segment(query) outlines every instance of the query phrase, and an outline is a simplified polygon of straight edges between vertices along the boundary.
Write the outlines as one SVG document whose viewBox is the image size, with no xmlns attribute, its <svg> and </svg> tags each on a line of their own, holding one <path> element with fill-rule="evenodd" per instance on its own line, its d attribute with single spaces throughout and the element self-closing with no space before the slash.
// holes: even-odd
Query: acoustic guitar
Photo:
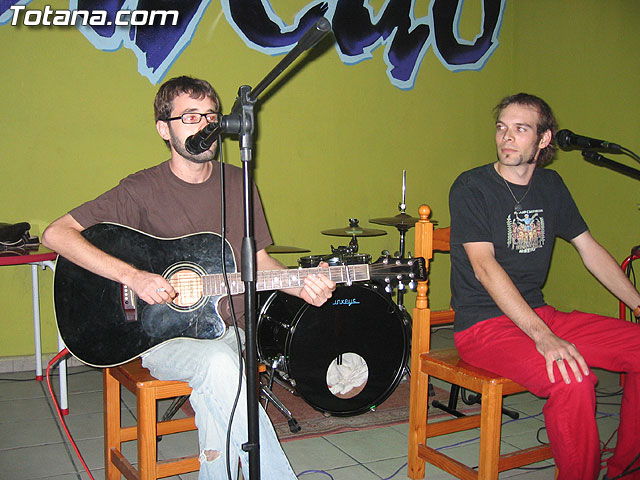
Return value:
<svg viewBox="0 0 640 480">
<path fill-rule="evenodd" d="M 140 269 L 163 275 L 179 294 L 173 303 L 150 305 L 140 299 L 126 286 L 92 273 L 62 257 L 58 257 L 54 280 L 54 302 L 58 329 L 69 351 L 82 362 L 97 367 L 115 366 L 131 360 L 159 344 L 180 337 L 203 339 L 214 339 L 223 335 L 226 327 L 218 312 L 218 304 L 222 296 L 243 293 L 245 285 L 237 271 L 235 259 L 230 245 L 215 233 L 198 233 L 170 239 L 155 237 L 134 229 L 111 223 L 100 223 L 83 231 L 83 236 L 98 248 Z M 400 259 L 381 257 L 376 263 L 339 266 L 262 271 L 257 273 L 256 290 L 263 291 L 302 286 L 307 276 L 320 272 L 338 284 L 375 280 L 393 287 L 400 283 L 426 280 L 426 271 L 424 258 Z M 227 276 L 223 275 L 222 260 L 224 257 Z"/>
</svg>

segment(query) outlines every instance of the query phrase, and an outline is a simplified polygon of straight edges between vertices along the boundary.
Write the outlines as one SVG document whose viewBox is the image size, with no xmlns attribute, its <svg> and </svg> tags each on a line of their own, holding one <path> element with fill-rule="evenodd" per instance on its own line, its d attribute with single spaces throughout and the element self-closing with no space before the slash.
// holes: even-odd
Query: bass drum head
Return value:
<svg viewBox="0 0 640 480">
<path fill-rule="evenodd" d="M 391 395 L 404 375 L 408 357 L 408 337 L 405 317 L 387 293 L 369 285 L 339 286 L 331 298 L 322 307 L 313 307 L 294 297 L 278 292 L 274 293 L 262 309 L 258 325 L 258 349 L 263 358 L 274 357 L 282 353 L 285 357 L 287 374 L 299 395 L 315 409 L 337 416 L 348 416 L 361 414 L 378 406 Z M 329 385 L 330 381 L 336 378 L 336 373 L 346 369 L 346 377 L 355 373 L 355 385 L 347 391 L 332 393 L 331 388 L 336 389 L 336 385 Z M 342 384 L 349 387 L 349 382 L 343 378 Z"/>
</svg>

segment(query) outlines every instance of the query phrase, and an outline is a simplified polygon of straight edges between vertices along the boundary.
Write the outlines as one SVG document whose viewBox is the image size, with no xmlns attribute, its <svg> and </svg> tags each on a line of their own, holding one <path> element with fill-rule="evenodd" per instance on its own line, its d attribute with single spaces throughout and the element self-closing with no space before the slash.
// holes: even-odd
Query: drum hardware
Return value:
<svg viewBox="0 0 640 480">
<path fill-rule="evenodd" d="M 324 255 L 313 255 L 301 257 L 298 260 L 299 266 L 303 268 L 310 268 L 317 267 L 322 262 L 327 262 L 331 266 L 353 265 L 360 264 L 371 264 L 371 255 L 367 254 L 347 253 L 353 251 L 350 249 L 340 250 L 345 247 L 339 247 L 335 250 L 332 246 L 333 253 Z"/>
<path fill-rule="evenodd" d="M 354 237 L 366 237 L 386 235 L 387 231 L 376 229 L 372 229 L 364 228 L 359 226 L 359 220 L 354 218 L 349 219 L 350 224 L 349 227 L 325 230 L 321 231 L 322 234 L 331 236 Z"/>
<path fill-rule="evenodd" d="M 289 378 L 284 371 L 280 371 L 283 377 L 275 376 L 274 378 L 274 382 L 280 385 L 283 389 L 287 390 L 290 394 L 295 396 L 299 396 L 295 390 L 295 380 Z"/>
<path fill-rule="evenodd" d="M 331 299 L 322 306 L 312 308 L 302 300 L 278 291 L 260 293 L 257 338 L 259 359 L 269 367 L 263 376 L 269 388 L 276 382 L 325 415 L 350 416 L 372 411 L 390 396 L 407 372 L 410 343 L 408 329 L 410 322 L 406 310 L 393 302 L 391 295 L 394 284 L 403 289 L 406 265 L 412 265 L 413 259 L 403 261 L 386 256 L 371 266 L 386 264 L 384 277 L 365 284 L 342 285 L 337 288 Z M 371 255 L 358 253 L 357 237 L 385 235 L 385 230 L 359 228 L 358 219 L 351 219 L 349 228 L 321 231 L 327 235 L 351 237 L 350 245 L 331 247 L 332 254 L 303 256 L 297 261 L 301 267 L 312 268 L 323 262 L 336 266 L 371 263 Z M 414 274 L 423 279 L 423 273 L 411 272 L 409 287 L 415 288 Z M 357 375 L 341 376 L 350 367 Z M 271 400 L 265 395 L 267 404 Z"/>
<path fill-rule="evenodd" d="M 269 385 L 271 386 L 274 381 L 284 388 L 290 393 L 295 395 L 295 380 L 291 379 L 288 375 L 286 368 L 286 361 L 284 355 L 280 355 L 274 359 L 270 366 L 269 375 Z M 279 378 L 275 376 L 276 371 L 278 373 L 279 377 L 283 379 L 284 381 L 279 380 Z M 287 329 L 290 326 L 285 325 Z"/>
<path fill-rule="evenodd" d="M 399 249 L 395 257 L 404 258 L 405 254 L 405 237 L 408 230 L 414 226 L 419 219 L 406 214 L 406 170 L 403 170 L 402 177 L 402 198 L 398 206 L 399 213 L 392 217 L 384 217 L 369 219 L 371 223 L 394 227 L 398 230 L 400 238 Z M 406 321 L 406 327 L 411 337 L 412 320 L 404 304 L 404 285 L 399 283 L 396 296 L 396 302 Z M 410 282 L 408 287 L 412 290 L 416 288 L 416 282 Z M 405 368 L 406 372 L 410 374 L 410 363 L 407 361 Z M 433 385 L 429 384 L 429 392 L 433 391 Z M 387 251 L 383 251 L 383 255 L 390 253 Z"/>
<path fill-rule="evenodd" d="M 400 241 L 399 250 L 396 255 L 397 258 L 405 258 L 405 237 L 408 230 L 414 226 L 419 219 L 411 216 L 405 213 L 406 207 L 406 170 L 403 170 L 402 191 L 402 199 L 398 206 L 400 213 L 392 217 L 385 217 L 368 219 L 372 223 L 395 227 L 398 231 L 400 235 Z M 399 284 L 397 291 L 397 303 L 400 309 L 405 310 L 404 303 L 404 285 Z M 408 286 L 412 289 L 415 289 L 415 281 L 414 284 Z M 383 255 L 390 253 L 387 251 L 383 251 Z"/>
<path fill-rule="evenodd" d="M 358 250 L 358 244 L 357 237 L 366 237 L 386 235 L 387 231 L 376 229 L 367 229 L 359 226 L 359 220 L 354 218 L 349 218 L 349 227 L 344 228 L 332 229 L 321 231 L 322 234 L 333 236 L 352 237 L 347 248 L 351 249 L 352 253 L 356 253 Z"/>
<path fill-rule="evenodd" d="M 386 231 L 375 229 L 365 229 L 359 226 L 359 219 L 349 218 L 350 227 L 326 230 L 320 232 L 326 235 L 347 237 L 348 236 L 352 237 L 348 245 L 335 247 L 331 245 L 332 254 L 322 256 L 320 261 L 326 261 L 330 266 L 343 265 L 349 265 L 371 263 L 371 255 L 358 253 L 359 247 L 357 237 L 365 237 L 386 235 Z M 305 267 L 311 267 L 319 265 L 318 256 L 302 257 L 299 261 L 300 266 Z"/>
<path fill-rule="evenodd" d="M 370 219 L 369 221 L 372 223 L 388 226 L 391 226 L 407 230 L 415 225 L 415 224 L 419 219 L 411 216 L 403 212 L 402 212 L 392 217 L 387 217 Z"/>
<path fill-rule="evenodd" d="M 289 428 L 292 433 L 296 433 L 300 431 L 301 427 L 293 416 L 292 412 L 278 398 L 273 392 L 273 383 L 278 380 L 275 376 L 275 372 L 280 364 L 284 362 L 284 357 L 281 356 L 276 358 L 265 373 L 266 377 L 266 384 L 260 381 L 260 390 L 261 396 L 264 401 L 263 409 L 267 410 L 269 403 L 273 403 L 274 405 L 287 420 Z M 291 393 L 295 393 L 285 386 L 285 388 Z M 276 382 L 281 385 L 281 382 Z"/>
<path fill-rule="evenodd" d="M 269 402 L 273 403 L 276 408 L 287 418 L 288 425 L 291 432 L 294 433 L 301 431 L 302 427 L 298 423 L 296 419 L 293 416 L 291 412 L 273 393 L 270 387 L 265 385 L 261 385 L 260 388 L 261 394 L 265 400 L 265 406 L 264 404 L 265 412 Z"/>
</svg>

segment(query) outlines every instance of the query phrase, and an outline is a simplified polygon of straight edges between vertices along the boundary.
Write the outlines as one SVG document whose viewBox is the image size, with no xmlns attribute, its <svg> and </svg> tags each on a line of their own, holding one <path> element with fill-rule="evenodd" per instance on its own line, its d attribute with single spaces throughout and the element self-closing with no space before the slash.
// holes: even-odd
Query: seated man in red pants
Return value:
<svg viewBox="0 0 640 480">
<path fill-rule="evenodd" d="M 496 133 L 497 161 L 465 172 L 456 179 L 450 191 L 452 304 L 455 311 L 455 343 L 461 357 L 469 363 L 505 376 L 526 387 L 535 395 L 548 398 L 543 410 L 549 439 L 560 478 L 580 480 L 597 479 L 600 469 L 600 443 L 595 417 L 595 387 L 597 379 L 591 367 L 627 373 L 615 453 L 608 463 L 608 479 L 638 469 L 623 478 L 640 480 L 640 325 L 618 319 L 575 311 L 566 314 L 545 303 L 541 289 L 548 273 L 552 250 L 557 236 L 569 241 L 576 248 L 586 267 L 602 284 L 640 316 L 640 295 L 613 258 L 592 236 L 561 177 L 553 170 L 541 168 L 552 160 L 556 148 L 552 143 L 557 127 L 552 111 L 543 99 L 523 93 L 505 98 L 496 108 Z"/>
</svg>

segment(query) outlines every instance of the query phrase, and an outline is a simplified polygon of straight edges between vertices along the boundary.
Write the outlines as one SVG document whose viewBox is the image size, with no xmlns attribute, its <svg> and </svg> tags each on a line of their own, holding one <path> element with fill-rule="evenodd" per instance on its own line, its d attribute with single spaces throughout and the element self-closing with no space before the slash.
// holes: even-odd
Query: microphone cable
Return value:
<svg viewBox="0 0 640 480">
<path fill-rule="evenodd" d="M 72 436 L 69 431 L 56 398 L 51 384 L 50 373 L 51 367 L 56 364 L 69 354 L 69 351 L 66 347 L 55 355 L 49 363 L 46 370 L 46 376 L 48 389 L 56 410 L 59 420 L 73 448 L 84 468 L 91 480 L 95 480 L 89 469 Z"/>
<path fill-rule="evenodd" d="M 629 261 L 625 269 L 625 273 L 633 285 L 636 288 L 636 277 L 633 265 L 634 260 L 640 259 L 640 246 L 634 246 L 631 250 Z M 626 311 L 629 312 L 629 321 L 636 323 L 639 321 L 634 317 L 632 309 L 627 307 Z"/>
<path fill-rule="evenodd" d="M 226 450 L 226 471 L 228 480 L 232 480 L 230 460 L 230 450 L 232 425 L 235 414 L 241 393 L 243 373 L 244 371 L 244 359 L 242 349 L 242 342 L 240 336 L 239 329 L 232 296 L 226 266 L 226 257 L 225 253 L 227 241 L 226 238 L 226 191 L 224 161 L 223 149 L 221 143 L 221 135 L 218 136 L 219 164 L 220 185 L 221 197 L 220 201 L 221 215 L 221 255 L 222 275 L 224 280 L 226 291 L 226 297 L 230 308 L 231 320 L 235 330 L 236 343 L 238 352 L 238 374 L 236 395 L 231 410 L 227 429 L 225 446 Z"/>
</svg>

